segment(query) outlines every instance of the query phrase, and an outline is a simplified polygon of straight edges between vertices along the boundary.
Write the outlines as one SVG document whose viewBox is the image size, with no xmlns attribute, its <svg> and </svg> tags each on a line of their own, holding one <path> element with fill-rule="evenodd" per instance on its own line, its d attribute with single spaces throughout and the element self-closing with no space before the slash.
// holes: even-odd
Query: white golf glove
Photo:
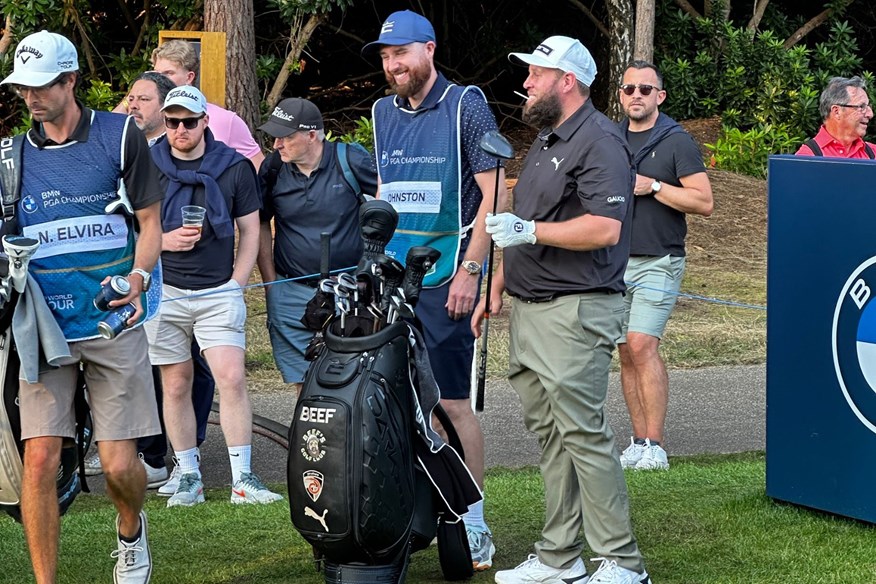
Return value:
<svg viewBox="0 0 876 584">
<path fill-rule="evenodd" d="M 536 244 L 535 227 L 535 222 L 531 220 L 527 221 L 522 219 L 511 213 L 506 212 L 495 215 L 488 213 L 485 222 L 487 233 L 491 234 L 493 240 L 500 248 L 510 247 L 520 245 L 525 243 L 532 244 Z"/>
</svg>

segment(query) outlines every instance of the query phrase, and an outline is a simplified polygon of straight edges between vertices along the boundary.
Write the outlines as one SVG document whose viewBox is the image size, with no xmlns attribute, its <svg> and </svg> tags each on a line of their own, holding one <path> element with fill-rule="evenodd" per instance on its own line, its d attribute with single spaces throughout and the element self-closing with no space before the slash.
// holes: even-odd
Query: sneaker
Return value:
<svg viewBox="0 0 876 584">
<path fill-rule="evenodd" d="M 165 497 L 171 497 L 176 491 L 179 485 L 181 474 L 181 467 L 179 466 L 177 458 L 174 455 L 173 459 L 174 465 L 166 482 L 158 488 L 157 495 Z"/>
<path fill-rule="evenodd" d="M 94 448 L 86 457 L 84 462 L 85 472 L 85 476 L 95 476 L 103 474 L 102 466 L 97 448 Z"/>
<path fill-rule="evenodd" d="M 618 566 L 616 561 L 603 558 L 595 558 L 590 561 L 601 561 L 602 563 L 595 573 L 591 577 L 588 584 L 652 584 L 649 576 L 646 571 L 641 573 L 637 573 L 631 570 Z"/>
<path fill-rule="evenodd" d="M 466 525 L 466 532 L 472 560 L 472 566 L 475 571 L 482 571 L 490 569 L 492 565 L 492 560 L 496 550 L 492 538 L 492 534 L 488 529 L 482 528 L 473 528 Z"/>
<path fill-rule="evenodd" d="M 634 468 L 642 457 L 645 451 L 645 445 L 636 443 L 632 436 L 630 439 L 630 445 L 621 453 L 620 458 L 621 465 L 623 469 L 627 469 Z"/>
<path fill-rule="evenodd" d="M 146 471 L 147 483 L 147 489 L 154 489 L 160 487 L 166 483 L 168 479 L 168 472 L 166 467 L 154 467 L 146 462 L 142 453 L 137 453 Z"/>
<path fill-rule="evenodd" d="M 170 498 L 167 503 L 167 507 L 180 506 L 193 506 L 199 503 L 203 503 L 205 500 L 203 492 L 203 484 L 201 479 L 196 473 L 187 473 L 180 476 L 178 487 L 174 494 Z"/>
<path fill-rule="evenodd" d="M 140 514 L 141 530 L 140 538 L 135 543 L 127 543 L 118 538 L 118 548 L 111 553 L 111 557 L 116 559 L 116 564 L 113 571 L 114 584 L 145 584 L 149 582 L 152 570 L 152 561 L 147 536 L 147 522 L 145 514 L 142 510 Z M 117 539 L 120 520 L 117 515 L 116 522 Z"/>
<path fill-rule="evenodd" d="M 234 483 L 232 487 L 230 501 L 234 504 L 266 504 L 281 500 L 283 495 L 271 492 L 262 482 L 256 474 L 252 473 L 241 473 L 241 479 Z"/>
<path fill-rule="evenodd" d="M 530 554 L 527 560 L 511 570 L 498 571 L 495 576 L 495 583 L 500 584 L 588 584 L 588 576 L 586 568 L 581 558 L 577 558 L 573 565 L 568 569 L 555 568 L 541 563 L 535 554 Z"/>
<path fill-rule="evenodd" d="M 652 444 L 649 439 L 645 440 L 644 452 L 641 458 L 635 466 L 635 470 L 669 470 L 669 465 L 667 455 L 665 451 L 660 445 Z"/>
</svg>

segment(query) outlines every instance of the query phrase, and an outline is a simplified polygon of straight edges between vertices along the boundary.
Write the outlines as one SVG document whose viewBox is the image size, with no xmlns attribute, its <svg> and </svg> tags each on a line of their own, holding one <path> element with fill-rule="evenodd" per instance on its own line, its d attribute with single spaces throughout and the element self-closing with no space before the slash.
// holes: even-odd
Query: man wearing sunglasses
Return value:
<svg viewBox="0 0 876 584">
<path fill-rule="evenodd" d="M 823 123 L 816 136 L 803 144 L 795 154 L 806 156 L 822 156 L 859 159 L 873 159 L 876 152 L 876 144 L 866 143 L 863 139 L 867 133 L 868 125 L 874 115 L 867 92 L 866 83 L 862 78 L 856 76 L 851 78 L 835 77 L 830 79 L 820 97 L 820 112 L 823 118 Z"/>
<path fill-rule="evenodd" d="M 14 213 L 23 234 L 43 241 L 29 268 L 66 340 L 73 359 L 62 366 L 39 371 L 38 380 L 20 382 L 21 437 L 25 444 L 21 510 L 36 583 L 43 584 L 56 582 L 60 528 L 56 482 L 63 440 L 74 438 L 73 399 L 81 362 L 84 368 L 97 444 L 105 464 L 107 493 L 118 511 L 115 524 L 118 540 L 113 582 L 124 584 L 145 584 L 150 580 L 152 565 L 143 503 L 146 489 L 146 473 L 136 454 L 136 438 L 160 432 L 145 335 L 140 324 L 146 313 L 140 295 L 148 288 L 161 246 L 160 205 L 163 193 L 143 135 L 128 117 L 87 109 L 76 99 L 75 89 L 79 81 L 78 53 L 68 38 L 42 30 L 21 40 L 14 54 L 14 72 L 1 82 L 11 86 L 28 108 L 33 121 L 22 147 L 20 200 Z M 137 309 L 127 322 L 130 327 L 109 340 L 98 335 L 98 323 L 106 316 L 91 302 L 104 281 L 115 275 L 126 276 L 131 292 L 110 304 L 115 308 L 132 302 Z M 124 185 L 131 208 L 115 204 Z M 3 172 L 15 171 L 3 164 Z"/>
<path fill-rule="evenodd" d="M 207 103 L 201 91 L 191 86 L 179 86 L 168 93 L 162 109 L 167 135 L 151 149 L 167 190 L 162 209 L 162 263 L 163 267 L 162 310 L 147 328 L 150 362 L 160 367 L 163 389 L 165 427 L 179 465 L 180 478 L 167 506 L 190 506 L 205 502 L 196 441 L 196 419 L 191 399 L 193 372 L 191 349 L 192 337 L 196 338 L 215 379 L 223 406 L 219 415 L 232 469 L 232 504 L 269 503 L 282 498 L 268 490 L 251 469 L 252 411 L 247 390 L 244 363 L 246 310 L 242 288 L 247 284 L 258 253 L 260 200 L 257 178 L 252 164 L 240 154 L 214 138 L 208 127 Z M 196 205 L 207 209 L 201 228 L 182 224 L 182 206 Z M 239 233 L 239 243 L 235 254 L 235 225 Z"/>
<path fill-rule="evenodd" d="M 685 261 L 686 213 L 710 216 L 713 209 L 712 191 L 700 150 L 692 138 L 673 120 L 658 110 L 666 97 L 662 76 L 653 64 L 635 60 L 625 71 L 619 93 L 622 105 L 627 117 L 619 124 L 631 147 L 637 169 L 629 263 L 624 276 L 629 289 L 626 294 L 623 336 L 618 340 L 622 386 L 634 434 L 621 456 L 622 467 L 640 470 L 661 470 L 670 468 L 663 446 L 665 420 L 668 404 L 668 375 L 658 349 L 668 319 L 674 307 L 684 271 Z"/>
</svg>

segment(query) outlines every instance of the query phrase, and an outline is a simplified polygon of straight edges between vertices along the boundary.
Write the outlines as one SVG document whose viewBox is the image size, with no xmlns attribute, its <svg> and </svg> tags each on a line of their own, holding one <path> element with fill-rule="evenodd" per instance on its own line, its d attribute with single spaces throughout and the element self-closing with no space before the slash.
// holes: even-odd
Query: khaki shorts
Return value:
<svg viewBox="0 0 876 584">
<path fill-rule="evenodd" d="M 624 278 L 628 288 L 625 298 L 625 313 L 621 336 L 617 342 L 625 344 L 627 331 L 646 334 L 661 339 L 667 323 L 676 303 L 685 270 L 685 256 L 667 256 L 662 257 L 644 256 L 630 257 Z"/>
<path fill-rule="evenodd" d="M 74 395 L 80 362 L 84 371 L 93 422 L 94 440 L 127 440 L 161 433 L 150 364 L 147 357 L 146 335 L 141 327 L 124 332 L 112 340 L 98 339 L 69 343 L 71 355 L 78 362 L 40 373 L 38 384 L 31 384 L 21 381 L 19 394 L 23 440 L 43 436 L 75 437 Z"/>
<path fill-rule="evenodd" d="M 217 346 L 234 346 L 245 350 L 245 331 L 246 309 L 242 289 L 236 281 L 232 280 L 220 286 L 203 290 L 185 290 L 164 284 L 162 291 L 162 303 L 158 314 L 144 325 L 149 343 L 149 357 L 152 365 L 165 365 L 181 363 L 191 359 L 192 336 L 196 339 L 202 351 Z"/>
</svg>

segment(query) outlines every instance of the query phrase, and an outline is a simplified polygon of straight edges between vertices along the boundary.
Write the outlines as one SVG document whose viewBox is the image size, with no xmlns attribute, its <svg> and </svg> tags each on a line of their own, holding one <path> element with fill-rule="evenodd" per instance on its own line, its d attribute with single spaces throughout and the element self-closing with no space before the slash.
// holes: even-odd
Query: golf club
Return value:
<svg viewBox="0 0 876 584">
<path fill-rule="evenodd" d="M 490 298 L 491 294 L 494 254 L 495 245 L 491 239 L 487 263 L 488 267 L 487 275 L 484 323 L 481 348 L 479 359 L 477 377 L 477 388 L 475 404 L 476 412 L 484 411 L 484 400 L 487 354 L 487 343 L 491 310 Z M 513 148 L 506 138 L 496 130 L 492 130 L 484 134 L 478 145 L 483 151 L 497 159 L 494 196 L 492 212 L 494 216 L 497 211 L 501 161 L 513 158 L 514 152 Z"/>
</svg>

